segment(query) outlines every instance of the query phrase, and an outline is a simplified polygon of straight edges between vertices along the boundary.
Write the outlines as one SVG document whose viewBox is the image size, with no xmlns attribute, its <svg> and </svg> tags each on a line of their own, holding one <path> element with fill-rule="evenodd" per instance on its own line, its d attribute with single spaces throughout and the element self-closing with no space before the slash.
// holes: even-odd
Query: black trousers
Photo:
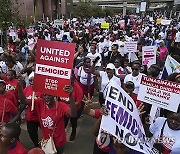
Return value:
<svg viewBox="0 0 180 154">
<path fill-rule="evenodd" d="M 80 116 L 81 116 L 82 110 L 81 109 L 77 111 L 77 116 L 75 117 L 70 118 L 70 120 L 72 127 L 72 131 L 76 131 L 77 126 L 77 122 Z M 65 128 L 66 128 L 69 120 L 69 118 L 65 116 L 64 119 L 65 124 Z"/>
<path fill-rule="evenodd" d="M 27 129 L 30 137 L 36 148 L 37 147 L 39 146 L 38 131 L 38 127 L 40 126 L 39 122 L 33 122 L 27 121 Z"/>
</svg>

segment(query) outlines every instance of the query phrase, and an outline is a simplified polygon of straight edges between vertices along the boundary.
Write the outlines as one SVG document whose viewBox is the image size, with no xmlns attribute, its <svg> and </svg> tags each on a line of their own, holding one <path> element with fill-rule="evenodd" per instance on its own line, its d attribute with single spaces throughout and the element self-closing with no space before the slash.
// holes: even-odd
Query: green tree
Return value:
<svg viewBox="0 0 180 154">
<path fill-rule="evenodd" d="M 106 16 L 106 12 L 100 7 L 98 6 L 94 6 L 92 9 L 93 13 L 93 17 L 105 17 Z"/>
<path fill-rule="evenodd" d="M 4 45 L 8 44 L 7 43 L 7 35 L 6 33 L 9 26 L 13 23 L 15 26 L 21 23 L 23 23 L 23 18 L 19 16 L 19 12 L 18 10 L 20 3 L 19 5 L 18 0 L 0 0 L 0 29 L 1 29 L 3 33 L 3 37 Z"/>
<path fill-rule="evenodd" d="M 75 15 L 80 17 L 83 18 L 90 18 L 93 14 L 93 10 L 91 4 L 87 2 L 79 2 L 76 7 L 75 10 Z"/>
</svg>

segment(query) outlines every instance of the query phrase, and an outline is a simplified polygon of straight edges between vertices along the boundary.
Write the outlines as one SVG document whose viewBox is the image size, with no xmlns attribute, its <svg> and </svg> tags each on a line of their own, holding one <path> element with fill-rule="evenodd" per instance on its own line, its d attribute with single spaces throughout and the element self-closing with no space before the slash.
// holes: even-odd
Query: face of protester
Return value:
<svg viewBox="0 0 180 154">
<path fill-rule="evenodd" d="M 14 63 L 10 61 L 6 61 L 5 64 L 6 64 L 8 68 L 12 68 L 14 65 Z"/>
<path fill-rule="evenodd" d="M 51 106 L 54 101 L 54 96 L 46 94 L 44 94 L 44 99 L 46 103 L 46 105 L 48 105 L 49 106 L 50 104 Z"/>
<path fill-rule="evenodd" d="M 10 81 L 14 79 L 15 78 L 14 74 L 10 71 L 8 71 L 6 75 L 8 80 Z"/>
<path fill-rule="evenodd" d="M 132 96 L 134 89 L 134 84 L 132 83 L 128 83 L 128 82 L 124 85 L 124 89 L 127 94 L 131 96 Z"/>
<path fill-rule="evenodd" d="M 10 134 L 11 134 L 11 130 L 6 128 L 7 127 L 2 127 L 0 137 L 1 140 L 3 145 L 7 147 L 11 145 L 15 140 L 15 138 L 12 138 Z"/>
<path fill-rule="evenodd" d="M 106 68 L 106 72 L 107 74 L 109 79 L 111 79 L 112 78 L 114 74 L 114 70 L 108 68 L 107 70 Z"/>
<path fill-rule="evenodd" d="M 34 76 L 33 78 L 32 76 L 29 80 L 29 83 L 32 88 L 33 86 Z"/>
<path fill-rule="evenodd" d="M 2 82 L 0 82 L 0 94 L 4 94 L 4 93 L 6 89 L 6 84 Z"/>
<path fill-rule="evenodd" d="M 137 64 L 133 64 L 132 67 L 132 75 L 134 76 L 138 76 L 140 71 L 140 66 Z"/>
<path fill-rule="evenodd" d="M 175 130 L 180 130 L 180 114 L 178 113 L 174 113 L 169 111 L 167 115 L 167 122 L 170 129 Z"/>
<path fill-rule="evenodd" d="M 91 60 L 90 59 L 86 59 L 84 63 L 84 65 L 86 68 L 90 68 L 91 66 Z"/>
<path fill-rule="evenodd" d="M 118 68 L 120 67 L 120 62 L 117 58 L 114 63 L 115 67 Z"/>
<path fill-rule="evenodd" d="M 118 53 L 118 50 L 116 46 L 112 46 L 112 53 L 114 54 Z"/>
<path fill-rule="evenodd" d="M 96 51 L 96 47 L 93 45 L 91 45 L 90 50 L 91 53 L 95 53 Z"/>
<path fill-rule="evenodd" d="M 178 83 L 180 83 L 180 76 L 179 76 L 174 80 Z"/>
<path fill-rule="evenodd" d="M 83 53 L 84 51 L 83 47 L 81 46 L 79 46 L 78 49 L 79 53 Z"/>
<path fill-rule="evenodd" d="M 164 42 L 161 42 L 160 45 L 160 47 L 164 47 L 165 46 Z"/>
</svg>

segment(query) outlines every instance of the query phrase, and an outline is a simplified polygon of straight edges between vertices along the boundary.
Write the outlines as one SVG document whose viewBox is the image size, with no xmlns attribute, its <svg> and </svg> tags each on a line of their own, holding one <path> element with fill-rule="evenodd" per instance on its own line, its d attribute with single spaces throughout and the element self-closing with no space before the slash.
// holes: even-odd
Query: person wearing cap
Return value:
<svg viewBox="0 0 180 154">
<path fill-rule="evenodd" d="M 107 64 L 106 69 L 105 71 L 101 71 L 95 70 L 95 65 L 96 63 L 94 62 L 91 68 L 92 73 L 98 77 L 101 77 L 102 78 L 101 83 L 101 85 L 99 97 L 99 101 L 101 105 L 105 103 L 105 101 L 107 90 L 111 81 L 113 80 L 114 81 L 119 85 L 121 85 L 120 79 L 119 78 L 115 76 L 115 68 L 114 64 L 111 63 Z"/>
</svg>

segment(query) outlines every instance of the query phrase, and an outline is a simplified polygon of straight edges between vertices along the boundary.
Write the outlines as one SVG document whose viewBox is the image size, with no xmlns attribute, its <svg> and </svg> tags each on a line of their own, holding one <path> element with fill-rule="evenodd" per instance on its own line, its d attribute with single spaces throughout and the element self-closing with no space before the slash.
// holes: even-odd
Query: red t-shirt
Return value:
<svg viewBox="0 0 180 154">
<path fill-rule="evenodd" d="M 15 147 L 7 150 L 8 154 L 28 154 L 28 152 L 19 141 L 16 141 L 15 145 L 16 143 Z"/>
<path fill-rule="evenodd" d="M 36 110 L 35 112 L 35 107 L 33 111 L 31 111 L 31 104 L 32 100 L 33 88 L 31 86 L 27 86 L 24 90 L 24 94 L 26 98 L 30 103 L 28 106 L 26 113 L 26 120 L 29 121 L 38 122 L 39 121 L 38 118 Z M 40 92 L 35 92 L 35 99 L 40 98 L 42 96 Z"/>
<path fill-rule="evenodd" d="M 78 82 L 74 82 L 73 93 L 72 94 L 75 102 L 82 102 L 83 97 L 83 93 L 82 89 L 79 85 Z M 76 106 L 77 108 L 78 111 L 81 107 L 81 104 L 80 104 Z"/>
<path fill-rule="evenodd" d="M 6 123 L 8 123 L 10 121 L 11 117 L 11 115 L 15 115 L 17 111 L 17 109 L 13 103 L 9 100 L 6 99 L 5 109 L 4 116 L 4 120 L 2 120 Z M 3 110 L 4 104 L 5 99 L 4 98 L 0 98 L 0 119 L 2 119 Z"/>
<path fill-rule="evenodd" d="M 96 119 L 100 118 L 101 115 L 100 110 L 101 109 L 95 109 L 94 112 L 95 110 L 95 114 L 94 118 Z"/>
<path fill-rule="evenodd" d="M 5 94 L 0 96 L 0 98 L 6 99 L 11 101 L 17 108 L 18 104 L 18 103 L 16 98 L 12 92 L 8 91 L 5 93 Z"/>
<path fill-rule="evenodd" d="M 64 125 L 64 116 L 70 117 L 69 115 L 70 107 L 66 104 L 63 102 L 55 102 L 54 106 L 50 109 L 48 107 L 43 99 L 39 98 L 36 100 L 35 101 L 35 107 L 38 114 L 38 119 L 39 117 L 40 124 L 42 131 L 42 135 L 44 139 L 48 139 L 50 134 L 51 136 L 52 134 L 54 126 L 55 128 L 55 123 L 57 123 L 56 129 L 55 129 L 53 137 L 54 141 L 56 146 L 59 147 L 64 146 L 62 145 L 66 144 L 66 135 Z M 58 116 L 56 117 L 56 103 L 58 103 L 57 110 L 58 113 L 57 114 Z"/>
<path fill-rule="evenodd" d="M 137 94 L 133 93 L 132 98 L 134 101 L 137 107 L 143 102 L 139 100 L 137 100 Z"/>
<path fill-rule="evenodd" d="M 17 101 L 18 99 L 18 91 L 17 87 L 18 81 L 17 79 L 9 80 L 7 79 L 6 75 L 3 75 L 3 79 L 6 83 L 6 90 L 9 91 L 10 91 L 15 95 L 16 99 Z"/>
</svg>

